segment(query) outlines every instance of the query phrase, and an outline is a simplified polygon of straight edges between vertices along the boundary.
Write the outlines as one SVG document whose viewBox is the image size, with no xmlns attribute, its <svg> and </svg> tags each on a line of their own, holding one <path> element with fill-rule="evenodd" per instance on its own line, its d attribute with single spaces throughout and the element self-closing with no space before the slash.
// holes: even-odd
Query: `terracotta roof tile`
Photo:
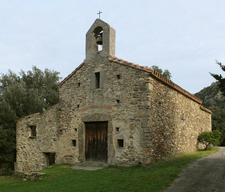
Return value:
<svg viewBox="0 0 225 192">
<path fill-rule="evenodd" d="M 212 114 L 212 111 L 208 109 L 201 105 L 200 108 L 201 109 L 204 111 L 205 111 Z"/>
</svg>

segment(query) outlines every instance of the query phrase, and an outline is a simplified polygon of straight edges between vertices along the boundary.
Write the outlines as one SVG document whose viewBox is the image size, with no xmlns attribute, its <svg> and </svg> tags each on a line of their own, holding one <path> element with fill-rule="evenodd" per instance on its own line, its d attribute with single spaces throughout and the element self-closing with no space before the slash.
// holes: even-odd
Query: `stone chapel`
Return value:
<svg viewBox="0 0 225 192">
<path fill-rule="evenodd" d="M 146 164 L 153 162 L 161 158 L 175 153 L 196 151 L 198 147 L 197 137 L 199 133 L 207 130 L 211 130 L 211 111 L 203 107 L 200 99 L 186 91 L 151 68 L 140 66 L 115 57 L 115 31 L 109 24 L 97 18 L 86 34 L 86 57 L 83 63 L 78 67 L 59 84 L 59 103 L 46 110 L 43 114 L 38 113 L 27 116 L 17 121 L 16 138 L 16 149 L 17 153 L 15 167 L 16 172 L 25 172 L 40 170 L 47 166 L 54 164 L 67 163 L 76 163 L 80 161 L 97 161 L 117 165 L 125 166 L 134 165 L 139 163 Z"/>
</svg>

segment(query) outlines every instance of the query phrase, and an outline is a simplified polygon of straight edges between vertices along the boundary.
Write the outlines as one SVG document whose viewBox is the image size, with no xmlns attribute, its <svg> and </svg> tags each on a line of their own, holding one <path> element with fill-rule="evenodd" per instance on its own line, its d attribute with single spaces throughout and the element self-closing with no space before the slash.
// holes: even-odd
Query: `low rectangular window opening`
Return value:
<svg viewBox="0 0 225 192">
<path fill-rule="evenodd" d="M 117 76 L 117 79 L 121 79 L 121 75 L 120 74 L 115 76 Z"/>
<path fill-rule="evenodd" d="M 56 153 L 44 153 L 45 161 L 45 166 L 50 166 L 54 164 L 55 164 L 55 159 Z"/>
<path fill-rule="evenodd" d="M 120 103 L 120 100 L 116 100 L 117 103 Z"/>
<path fill-rule="evenodd" d="M 118 147 L 124 147 L 124 140 L 122 139 L 118 139 Z"/>
<path fill-rule="evenodd" d="M 31 137 L 36 137 L 36 126 L 29 126 L 30 128 L 31 133 Z"/>
<path fill-rule="evenodd" d="M 76 147 L 76 140 L 72 140 L 72 146 Z"/>
<path fill-rule="evenodd" d="M 95 73 L 95 88 L 100 88 L 100 72 L 96 72 L 98 73 Z"/>
</svg>

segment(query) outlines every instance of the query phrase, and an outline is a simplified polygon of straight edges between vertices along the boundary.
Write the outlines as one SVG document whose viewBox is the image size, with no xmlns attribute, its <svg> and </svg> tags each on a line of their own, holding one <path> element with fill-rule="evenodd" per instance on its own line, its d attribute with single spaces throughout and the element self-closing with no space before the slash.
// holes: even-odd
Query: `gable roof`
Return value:
<svg viewBox="0 0 225 192">
<path fill-rule="evenodd" d="M 175 90 L 191 99 L 200 104 L 202 104 L 202 100 L 195 96 L 190 93 L 168 79 L 160 73 L 148 67 L 141 66 L 136 64 L 134 64 L 125 60 L 123 60 L 113 56 L 109 56 L 109 61 L 115 62 L 120 64 L 124 65 L 137 69 L 150 73 L 151 76 L 156 79 Z M 85 63 L 86 62 L 83 62 L 70 74 L 58 85 L 61 86 L 77 72 Z"/>
</svg>

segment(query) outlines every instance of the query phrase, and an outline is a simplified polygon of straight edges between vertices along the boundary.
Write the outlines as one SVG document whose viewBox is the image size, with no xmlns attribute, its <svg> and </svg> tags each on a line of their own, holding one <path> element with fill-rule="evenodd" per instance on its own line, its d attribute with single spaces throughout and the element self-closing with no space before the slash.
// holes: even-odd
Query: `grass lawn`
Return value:
<svg viewBox="0 0 225 192">
<path fill-rule="evenodd" d="M 112 166 L 99 170 L 94 171 L 76 170 L 70 169 L 68 165 L 55 165 L 42 171 L 47 175 L 40 181 L 24 181 L 20 178 L 15 176 L 9 176 L 4 178 L 0 178 L 0 192 L 69 192 L 73 191 L 78 192 L 121 192 L 126 191 L 130 192 L 134 191 L 141 192 L 151 192 L 162 191 L 164 188 L 169 186 L 178 176 L 187 165 L 193 161 L 199 158 L 210 155 L 218 151 L 218 147 L 207 151 L 202 150 L 192 153 L 185 153 L 172 156 L 155 164 L 144 166 L 141 165 L 129 167 L 122 167 Z"/>
</svg>

